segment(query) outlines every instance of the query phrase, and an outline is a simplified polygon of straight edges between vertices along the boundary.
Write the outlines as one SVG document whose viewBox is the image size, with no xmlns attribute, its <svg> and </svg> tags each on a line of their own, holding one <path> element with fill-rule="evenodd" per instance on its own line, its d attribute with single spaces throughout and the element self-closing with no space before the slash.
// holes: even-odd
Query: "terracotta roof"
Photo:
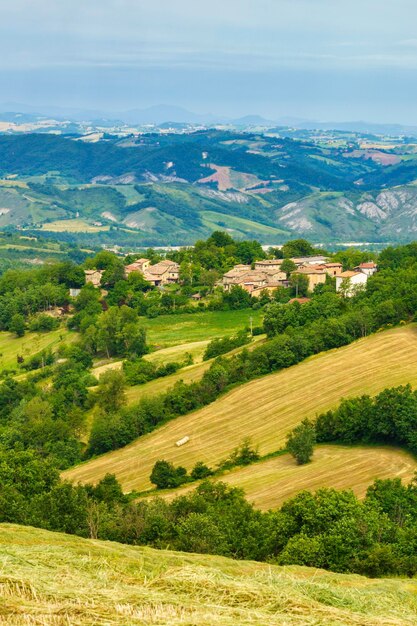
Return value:
<svg viewBox="0 0 417 626">
<path fill-rule="evenodd" d="M 372 269 L 377 267 L 377 265 L 373 262 L 365 262 L 367 263 L 362 263 L 358 266 L 359 268 L 368 269 Z"/>
<path fill-rule="evenodd" d="M 172 271 L 178 271 L 179 265 L 174 262 L 170 262 L 162 261 L 154 265 L 148 267 L 145 272 L 152 275 L 161 275 L 167 272 Z"/>
<path fill-rule="evenodd" d="M 294 273 L 311 274 L 326 274 L 325 270 L 321 269 L 321 266 L 317 267 L 313 266 L 308 266 L 310 267 L 301 267 L 294 271 Z"/>
<path fill-rule="evenodd" d="M 143 264 L 145 262 L 149 262 L 149 259 L 145 258 L 141 258 L 136 260 L 132 263 L 132 265 L 136 263 L 140 263 Z"/>
<path fill-rule="evenodd" d="M 337 262 L 333 263 L 328 263 L 324 264 L 324 267 L 328 268 L 331 267 L 342 267 L 342 264 L 340 263 L 336 263 Z"/>
<path fill-rule="evenodd" d="M 339 276 L 339 278 L 348 278 L 352 277 L 356 275 L 360 275 L 362 273 L 349 270 L 348 270 L 344 272 L 342 272 Z"/>
<path fill-rule="evenodd" d="M 266 276 L 262 273 L 256 272 L 249 272 L 245 274 L 244 274 L 239 277 L 238 276 L 238 280 L 242 282 L 266 280 Z"/>
</svg>

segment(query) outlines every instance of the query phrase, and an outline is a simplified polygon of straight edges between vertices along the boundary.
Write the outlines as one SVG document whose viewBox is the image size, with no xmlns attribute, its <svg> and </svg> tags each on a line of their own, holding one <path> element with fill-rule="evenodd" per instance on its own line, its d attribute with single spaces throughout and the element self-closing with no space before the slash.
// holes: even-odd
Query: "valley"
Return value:
<svg viewBox="0 0 417 626">
<path fill-rule="evenodd" d="M 32 235 L 52 236 L 79 244 L 116 245 L 128 250 L 139 246 L 188 245 L 219 227 L 238 239 L 256 238 L 265 244 L 281 244 L 293 234 L 307 237 L 314 242 L 333 244 L 341 241 L 384 242 L 409 241 L 416 231 L 417 181 L 416 143 L 414 139 L 378 137 L 338 131 L 306 131 L 298 135 L 285 128 L 251 129 L 223 129 L 209 128 L 192 132 L 159 134 L 146 132 L 127 138 L 109 134 L 98 136 L 94 142 L 82 141 L 80 135 L 0 134 L 1 165 L 0 172 L 0 226 L 26 231 Z"/>
</svg>

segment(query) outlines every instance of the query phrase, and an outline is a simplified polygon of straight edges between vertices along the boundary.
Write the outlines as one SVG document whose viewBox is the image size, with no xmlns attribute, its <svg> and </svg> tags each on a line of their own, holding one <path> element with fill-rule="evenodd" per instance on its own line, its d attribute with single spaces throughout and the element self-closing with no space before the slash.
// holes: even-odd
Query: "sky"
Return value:
<svg viewBox="0 0 417 626">
<path fill-rule="evenodd" d="M 51 105 L 115 112 L 163 104 L 178 105 L 198 113 L 234 117 L 257 113 L 272 120 L 290 117 L 328 121 L 360 120 L 417 124 L 417 4 L 416 0 L 209 0 L 0 0 L 0 103 L 22 103 L 31 107 Z"/>
</svg>

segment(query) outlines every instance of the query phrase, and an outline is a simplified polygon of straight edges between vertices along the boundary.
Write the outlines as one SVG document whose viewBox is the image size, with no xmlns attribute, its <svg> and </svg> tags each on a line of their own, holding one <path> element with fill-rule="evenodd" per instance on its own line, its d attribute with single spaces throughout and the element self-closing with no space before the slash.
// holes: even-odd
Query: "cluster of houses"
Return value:
<svg viewBox="0 0 417 626">
<path fill-rule="evenodd" d="M 342 263 L 330 262 L 323 256 L 312 256 L 308 257 L 291 258 L 296 267 L 294 273 L 305 275 L 308 280 L 308 291 L 313 291 L 316 286 L 325 283 L 327 275 L 336 278 L 336 291 L 344 290 L 347 295 L 352 295 L 357 287 L 366 284 L 368 277 L 377 270 L 376 264 L 372 262 L 361 264 L 352 271 L 343 271 Z M 254 266 L 238 264 L 224 275 L 220 283 L 226 291 L 230 291 L 233 286 L 238 285 L 250 293 L 253 297 L 258 296 L 264 291 L 272 292 L 279 287 L 288 286 L 289 282 L 286 273 L 281 270 L 283 259 L 256 261 Z"/>
<path fill-rule="evenodd" d="M 293 273 L 307 276 L 309 291 L 313 291 L 316 286 L 325 283 L 328 276 L 336 279 L 336 291 L 343 291 L 345 295 L 351 296 L 357 288 L 365 285 L 369 276 L 376 272 L 378 266 L 373 262 L 362 263 L 351 271 L 344 271 L 341 263 L 331 262 L 324 256 L 318 256 L 299 257 L 291 259 L 296 268 Z M 239 286 L 246 290 L 254 297 L 258 296 L 265 291 L 271 293 L 279 287 L 286 287 L 289 283 L 287 274 L 281 269 L 283 259 L 258 260 L 252 265 L 238 264 L 225 274 L 218 284 L 226 291 L 230 291 L 233 286 Z M 152 265 L 149 259 L 141 258 L 125 267 L 125 276 L 127 277 L 133 272 L 139 272 L 151 284 L 156 287 L 179 282 L 179 266 L 176 262 L 169 260 L 164 260 Z M 85 270 L 85 281 L 96 287 L 100 287 L 104 271 L 95 269 Z"/>
<path fill-rule="evenodd" d="M 133 272 L 140 272 L 148 282 L 157 287 L 172 283 L 177 283 L 179 280 L 179 264 L 169 260 L 164 260 L 152 265 L 149 259 L 141 258 L 126 266 L 125 269 L 125 275 L 126 277 Z M 86 283 L 90 283 L 95 287 L 100 287 L 104 270 L 91 269 L 93 270 L 85 270 L 85 277 Z"/>
</svg>

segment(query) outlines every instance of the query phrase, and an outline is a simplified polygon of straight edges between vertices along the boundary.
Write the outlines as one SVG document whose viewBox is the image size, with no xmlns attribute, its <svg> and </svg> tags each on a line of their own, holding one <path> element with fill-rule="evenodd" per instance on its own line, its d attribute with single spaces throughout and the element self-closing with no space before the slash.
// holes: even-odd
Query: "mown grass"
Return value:
<svg viewBox="0 0 417 626">
<path fill-rule="evenodd" d="M 250 437 L 263 456 L 277 450 L 284 444 L 287 433 L 305 417 L 314 418 L 317 413 L 337 406 L 341 398 L 366 393 L 375 394 L 387 387 L 410 383 L 415 386 L 417 382 L 417 329 L 415 324 L 379 333 L 339 349 L 316 355 L 295 366 L 250 382 L 234 389 L 206 407 L 176 419 L 122 449 L 112 452 L 67 471 L 65 475 L 75 481 L 92 482 L 99 480 L 108 472 L 115 473 L 126 491 L 135 490 L 142 491 L 150 487 L 149 476 L 155 461 L 165 459 L 190 470 L 197 461 L 202 461 L 213 467 L 229 455 L 244 437 Z M 191 440 L 184 446 L 177 448 L 175 442 L 187 435 Z"/>
<path fill-rule="evenodd" d="M 42 226 L 42 230 L 53 232 L 89 232 L 91 233 L 109 230 L 109 226 L 95 226 L 81 219 L 63 219 L 45 223 Z"/>
<path fill-rule="evenodd" d="M 330 487 L 340 489 L 351 488 L 358 497 L 364 497 L 369 486 L 376 479 L 400 477 L 404 482 L 409 482 L 417 470 L 417 460 L 411 455 L 401 449 L 385 446 L 359 446 L 319 445 L 316 449 L 311 463 L 299 467 L 288 453 L 241 468 L 237 468 L 216 478 L 232 486 L 244 489 L 248 500 L 258 508 L 264 510 L 278 507 L 302 490 L 314 491 L 322 487 Z M 159 495 L 169 500 L 195 489 L 197 483 L 191 483 L 185 487 L 175 490 L 152 493 L 152 497 Z"/>
<path fill-rule="evenodd" d="M 261 325 L 262 312 L 250 309 L 231 311 L 207 311 L 191 314 L 175 314 L 167 316 L 162 316 L 152 319 L 144 319 L 143 324 L 147 331 L 149 343 L 162 347 L 166 347 L 193 342 L 209 340 L 215 337 L 222 337 L 230 335 L 250 325 L 250 318 L 252 317 L 254 326 Z"/>
<path fill-rule="evenodd" d="M 0 370 L 12 367 L 17 367 L 17 355 L 22 356 L 25 360 L 34 354 L 46 349 L 56 350 L 60 344 L 74 340 L 77 336 L 77 334 L 68 330 L 64 326 L 50 332 L 40 333 L 27 332 L 23 337 L 17 337 L 11 333 L 7 332 L 0 332 Z"/>
<path fill-rule="evenodd" d="M 1 596 L 0 623 L 15 626 L 25 625 L 56 626 L 72 625 L 245 626 L 414 626 L 417 622 L 417 580 L 367 579 L 357 575 L 342 575 L 304 567 L 280 567 L 261 563 L 236 561 L 221 557 L 170 552 L 87 539 L 4 523 L 0 528 Z"/>
</svg>

